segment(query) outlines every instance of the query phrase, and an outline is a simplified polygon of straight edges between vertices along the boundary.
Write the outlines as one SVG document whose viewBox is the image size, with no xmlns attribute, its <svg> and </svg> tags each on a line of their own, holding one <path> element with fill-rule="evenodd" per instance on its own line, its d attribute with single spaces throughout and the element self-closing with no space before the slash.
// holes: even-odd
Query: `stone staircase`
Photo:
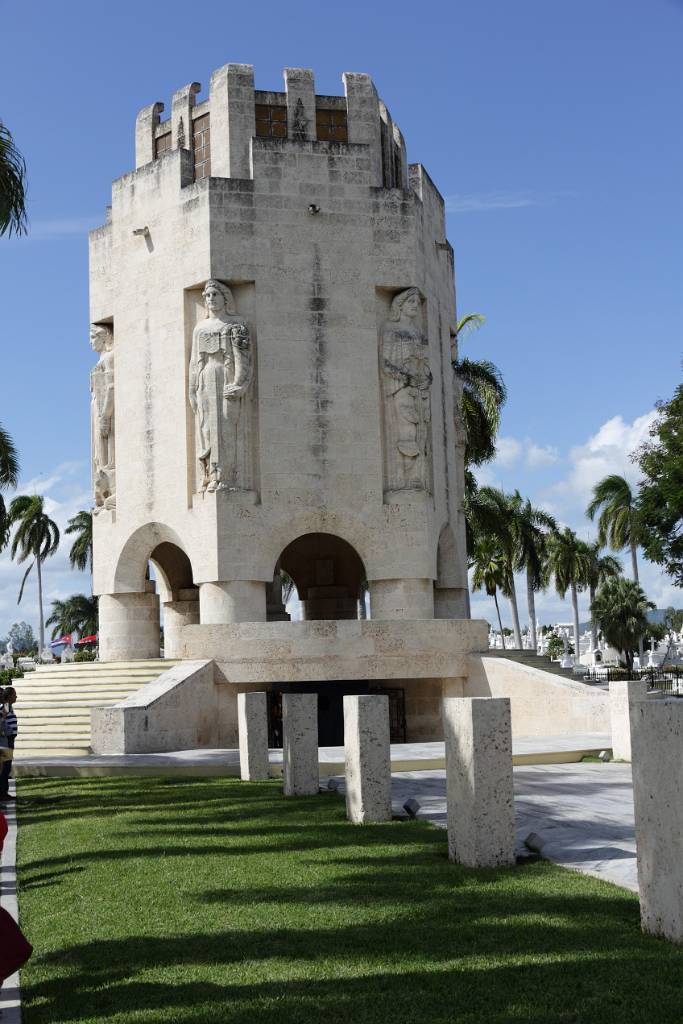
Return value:
<svg viewBox="0 0 683 1024">
<path fill-rule="evenodd" d="M 43 666 L 14 682 L 18 697 L 16 707 L 19 731 L 15 752 L 15 759 L 88 755 L 91 751 L 90 707 L 97 705 L 110 705 L 122 700 L 179 662 L 170 660 L 156 660 L 105 663 L 93 662 Z"/>
<path fill-rule="evenodd" d="M 548 655 L 539 656 L 533 651 L 514 649 L 509 650 L 491 649 L 486 652 L 486 656 L 494 656 L 504 658 L 539 669 L 570 680 L 581 681 L 581 676 L 574 674 L 572 669 L 562 669 L 558 662 L 553 662 Z"/>
</svg>

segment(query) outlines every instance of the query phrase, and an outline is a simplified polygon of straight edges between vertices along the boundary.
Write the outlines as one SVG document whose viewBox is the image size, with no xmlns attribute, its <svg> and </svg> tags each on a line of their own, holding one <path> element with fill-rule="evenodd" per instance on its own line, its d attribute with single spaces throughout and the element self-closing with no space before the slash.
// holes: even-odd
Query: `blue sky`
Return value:
<svg viewBox="0 0 683 1024">
<path fill-rule="evenodd" d="M 486 325 L 467 342 L 467 353 L 492 359 L 501 367 L 511 394 L 503 420 L 501 455 L 481 478 L 526 492 L 589 537 L 582 513 L 592 482 L 605 471 L 632 471 L 627 451 L 645 435 L 655 401 L 670 395 L 681 377 L 683 205 L 681 194 L 683 138 L 680 128 L 683 3 L 672 0 L 583 0 L 562 4 L 539 0 L 378 4 L 262 3 L 254 5 L 208 1 L 196 9 L 172 0 L 160 4 L 123 1 L 108 6 L 73 0 L 57 5 L 41 1 L 30 9 L 2 4 L 3 58 L 0 73 L 1 116 L 12 129 L 29 165 L 31 232 L 27 239 L 0 240 L 3 369 L 0 385 L 0 419 L 14 435 L 22 455 L 22 489 L 40 489 L 59 523 L 88 501 L 89 487 L 87 228 L 103 222 L 112 180 L 133 167 L 134 121 L 138 108 L 161 98 L 169 109 L 172 91 L 192 80 L 201 81 L 205 97 L 211 70 L 230 60 L 255 64 L 257 88 L 281 88 L 283 66 L 313 67 L 319 93 L 341 93 L 342 71 L 368 71 L 405 135 L 410 161 L 422 161 L 448 201 L 449 237 L 455 247 L 459 310 L 486 313 Z M 19 571 L 0 554 L 0 636 L 17 617 L 36 620 L 33 589 L 16 609 Z M 46 568 L 47 599 L 88 588 L 88 579 L 67 572 L 66 545 Z M 648 566 L 643 578 L 654 601 L 683 605 L 683 596 Z M 541 619 L 569 614 L 552 594 L 539 601 Z M 487 602 L 474 601 L 474 613 L 491 615 Z"/>
</svg>

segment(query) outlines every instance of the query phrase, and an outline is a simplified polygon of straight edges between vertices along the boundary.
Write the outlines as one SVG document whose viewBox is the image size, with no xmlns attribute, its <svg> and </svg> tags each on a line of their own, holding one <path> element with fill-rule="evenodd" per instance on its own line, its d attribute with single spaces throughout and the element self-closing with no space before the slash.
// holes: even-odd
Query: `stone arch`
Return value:
<svg viewBox="0 0 683 1024">
<path fill-rule="evenodd" d="M 354 547 L 342 537 L 329 532 L 308 532 L 300 535 L 288 543 L 281 553 L 277 565 L 295 581 L 304 619 L 354 619 L 359 617 L 359 604 L 366 579 L 366 570 L 363 561 Z"/>
<path fill-rule="evenodd" d="M 293 513 L 290 517 L 275 525 L 265 540 L 264 549 L 262 553 L 263 578 L 268 579 L 278 566 L 281 552 L 291 543 L 307 533 L 320 533 L 334 535 L 345 542 L 356 551 L 371 579 L 375 563 L 373 552 L 376 547 L 374 534 L 358 517 L 345 512 L 328 513 L 316 509 Z"/>
<path fill-rule="evenodd" d="M 169 592 L 186 587 L 193 586 L 192 566 L 183 541 L 172 528 L 157 522 L 153 522 L 143 525 L 134 531 L 123 546 L 117 561 L 114 577 L 114 593 L 131 593 L 144 591 L 148 561 L 153 561 L 160 572 L 163 584 Z"/>
</svg>

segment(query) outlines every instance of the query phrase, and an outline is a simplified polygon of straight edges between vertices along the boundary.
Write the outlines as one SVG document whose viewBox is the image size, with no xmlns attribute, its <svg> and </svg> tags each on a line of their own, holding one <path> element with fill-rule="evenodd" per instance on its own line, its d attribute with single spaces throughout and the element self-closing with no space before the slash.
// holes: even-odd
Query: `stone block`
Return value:
<svg viewBox="0 0 683 1024">
<path fill-rule="evenodd" d="M 447 818 L 449 859 L 470 867 L 497 867 L 515 863 L 515 834 L 510 700 L 505 698 L 446 698 L 443 702 L 447 781 Z"/>
<path fill-rule="evenodd" d="M 613 757 L 617 760 L 631 761 L 631 741 L 630 710 L 634 701 L 646 699 L 647 693 L 647 680 L 612 680 L 609 684 L 611 728 Z"/>
<path fill-rule="evenodd" d="M 633 787 L 638 877 L 640 896 L 641 924 L 644 931 L 666 938 L 679 944 L 683 943 L 683 802 L 680 797 L 683 787 L 683 701 L 675 698 L 635 701 L 630 705 Z"/>
<path fill-rule="evenodd" d="M 243 692 L 238 694 L 238 722 L 241 778 L 246 781 L 260 781 L 268 778 L 268 737 L 267 696 L 265 692 Z"/>
<path fill-rule="evenodd" d="M 346 802 L 347 816 L 352 823 L 359 824 L 391 820 L 392 813 L 391 798 L 390 733 L 388 696 L 367 693 L 366 695 L 347 695 L 343 697 L 344 722 Z"/>
<path fill-rule="evenodd" d="M 283 740 L 283 764 L 284 796 L 314 795 L 319 792 L 317 695 L 304 693 L 283 694 L 282 702 Z"/>
</svg>

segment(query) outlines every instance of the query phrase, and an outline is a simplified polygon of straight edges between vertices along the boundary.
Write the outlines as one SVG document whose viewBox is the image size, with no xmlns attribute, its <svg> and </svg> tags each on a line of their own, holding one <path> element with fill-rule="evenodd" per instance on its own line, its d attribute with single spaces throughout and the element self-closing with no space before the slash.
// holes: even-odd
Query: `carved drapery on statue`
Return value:
<svg viewBox="0 0 683 1024">
<path fill-rule="evenodd" d="M 214 491 L 222 489 L 247 490 L 251 489 L 251 428 L 249 394 L 253 379 L 253 357 L 251 337 L 247 322 L 236 313 L 232 293 L 221 281 L 209 280 L 202 291 L 207 315 L 194 329 L 189 370 L 189 399 L 195 418 L 195 434 L 197 465 L 197 490 Z"/>
<path fill-rule="evenodd" d="M 389 319 L 384 322 L 381 331 L 380 362 L 383 399 L 385 471 L 385 491 L 420 490 L 431 492 L 432 479 L 431 406 L 432 375 L 430 370 L 428 344 L 422 330 L 422 303 L 419 291 L 415 288 L 410 288 L 396 295 L 391 306 Z"/>
<path fill-rule="evenodd" d="M 115 409 L 113 333 L 110 327 L 92 324 L 90 332 L 91 347 L 99 354 L 99 361 L 91 371 L 91 419 L 92 475 L 95 506 L 93 511 L 96 515 L 104 509 L 116 508 L 115 429 Z"/>
</svg>

